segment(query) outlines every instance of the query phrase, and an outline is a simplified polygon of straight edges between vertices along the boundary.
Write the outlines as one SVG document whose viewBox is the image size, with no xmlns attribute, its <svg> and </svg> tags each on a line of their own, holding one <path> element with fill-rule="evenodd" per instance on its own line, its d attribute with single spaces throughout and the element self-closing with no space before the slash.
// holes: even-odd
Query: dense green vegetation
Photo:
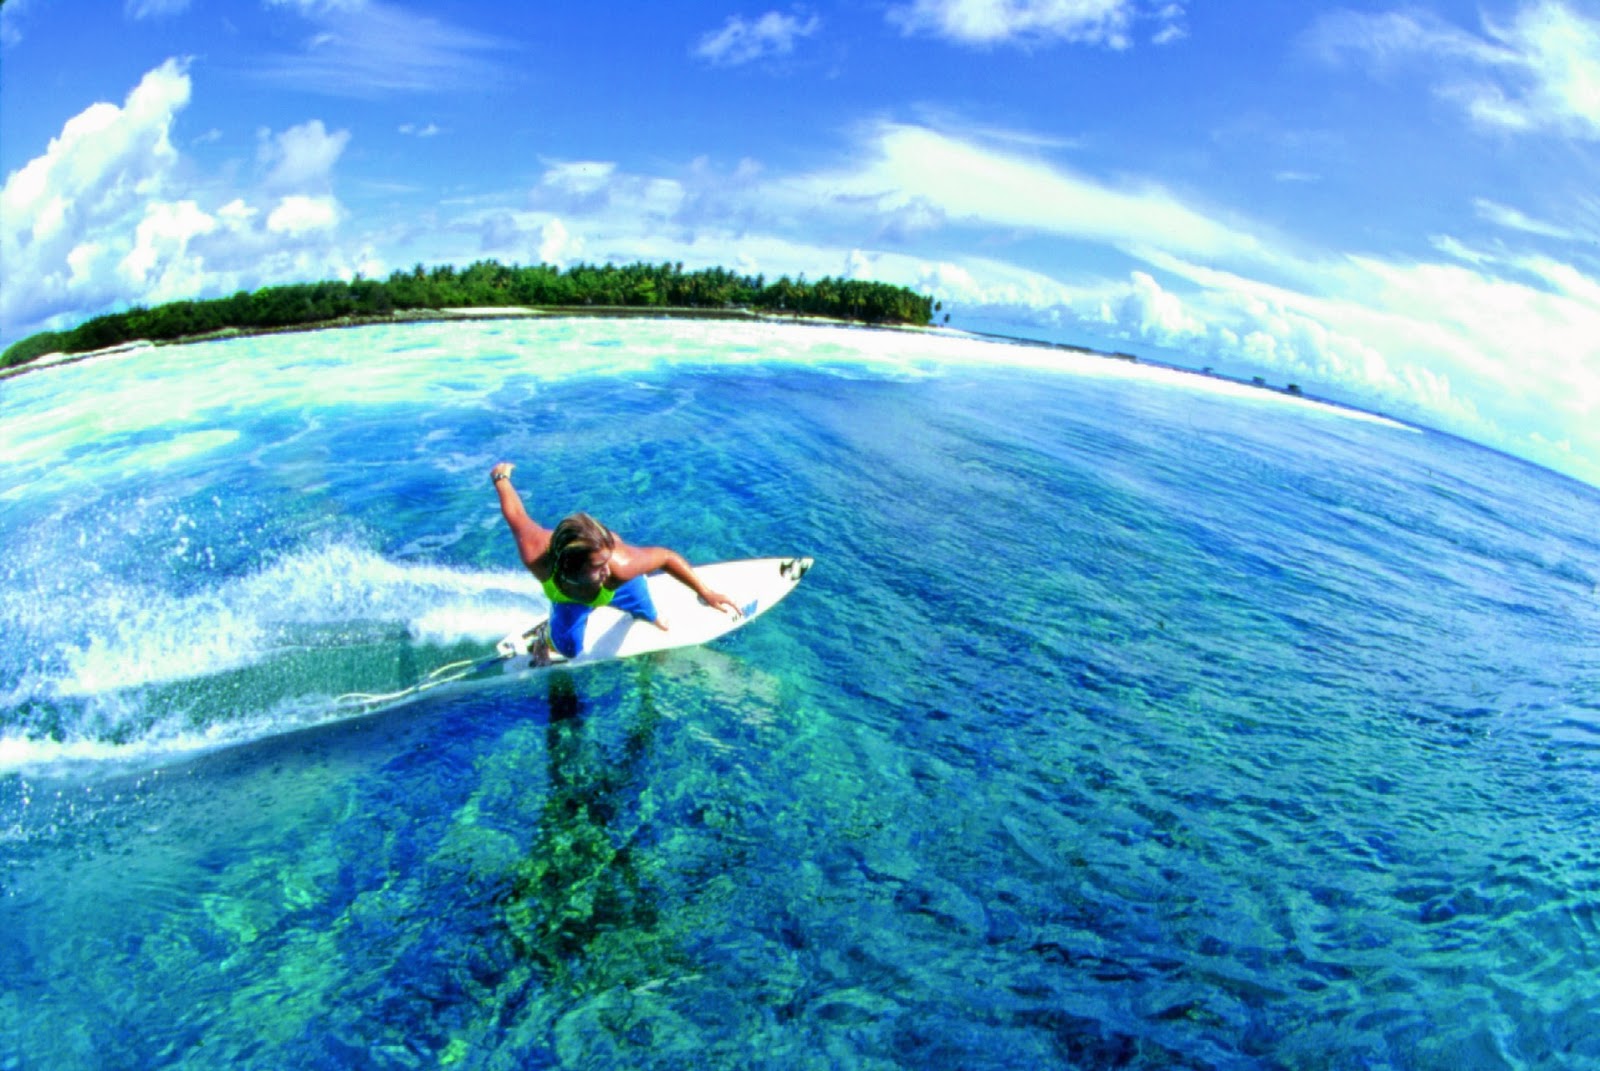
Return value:
<svg viewBox="0 0 1600 1071">
<path fill-rule="evenodd" d="M 515 268 L 484 260 L 461 271 L 449 266 L 393 273 L 386 281 L 361 279 L 269 287 L 214 300 L 182 301 L 96 317 L 69 331 L 39 333 L 10 346 L 0 358 L 0 368 L 24 364 L 48 353 L 82 353 L 141 339 L 157 342 L 196 337 L 224 330 L 263 331 L 342 321 L 386 318 L 398 312 L 495 306 L 744 309 L 768 312 L 831 317 L 880 324 L 928 324 L 934 311 L 932 298 L 889 284 L 828 278 L 810 282 L 783 277 L 768 284 L 763 276 L 742 276 L 720 268 L 684 272 L 682 264 L 580 265 L 564 270 L 546 265 Z"/>
</svg>

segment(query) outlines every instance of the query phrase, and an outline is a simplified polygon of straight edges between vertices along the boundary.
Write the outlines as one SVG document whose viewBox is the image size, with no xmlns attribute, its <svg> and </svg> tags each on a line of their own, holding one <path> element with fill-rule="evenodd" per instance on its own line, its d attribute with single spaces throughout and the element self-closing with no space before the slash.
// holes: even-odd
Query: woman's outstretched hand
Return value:
<svg viewBox="0 0 1600 1071">
<path fill-rule="evenodd" d="M 726 596 L 712 591 L 708 591 L 701 597 L 701 601 L 712 607 L 731 614 L 736 618 L 742 616 L 738 606 Z"/>
</svg>

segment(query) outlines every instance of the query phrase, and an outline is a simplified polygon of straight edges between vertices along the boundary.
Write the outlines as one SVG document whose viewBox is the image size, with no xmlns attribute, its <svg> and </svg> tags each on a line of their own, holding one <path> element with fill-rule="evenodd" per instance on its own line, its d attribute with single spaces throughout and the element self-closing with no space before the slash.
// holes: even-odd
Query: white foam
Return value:
<svg viewBox="0 0 1600 1071">
<path fill-rule="evenodd" d="M 116 456 L 99 459 L 96 463 L 112 463 L 126 469 L 143 472 L 164 468 L 231 445 L 240 439 L 239 431 L 218 429 L 175 435 L 161 442 L 120 451 Z"/>
<path fill-rule="evenodd" d="M 522 608 L 488 608 L 451 606 L 428 611 L 411 623 L 411 634 L 417 641 L 443 646 L 463 642 L 478 642 L 493 643 L 513 631 L 527 627 L 534 615 Z"/>
<path fill-rule="evenodd" d="M 380 407 L 428 400 L 476 405 L 498 396 L 510 386 L 595 377 L 631 377 L 665 368 L 787 364 L 837 371 L 851 367 L 907 376 L 935 375 L 942 368 L 997 367 L 1144 382 L 1406 428 L 1383 417 L 1238 382 L 1042 345 L 980 338 L 948 329 L 865 329 L 852 326 L 659 319 L 542 318 L 385 326 L 199 343 L 86 361 L 8 382 L 6 434 L 0 442 L 0 500 L 15 496 L 17 484 L 38 478 L 76 447 L 165 432 L 162 446 L 136 448 L 103 461 L 133 471 L 222 448 L 234 441 L 226 430 L 236 414 L 317 413 L 333 407 Z"/>
<path fill-rule="evenodd" d="M 66 739 L 34 738 L 14 733 L 0 736 L 0 774 L 22 773 L 34 776 L 63 776 L 90 770 L 105 773 L 138 769 L 340 720 L 345 715 L 332 696 L 299 696 L 276 704 L 272 708 L 237 720 L 214 724 L 202 730 L 160 724 L 131 741 L 119 742 L 83 735 Z"/>
<path fill-rule="evenodd" d="M 65 698 L 96 695 L 163 682 L 196 678 L 251 664 L 263 650 L 264 630 L 258 617 L 213 597 L 165 599 L 158 595 L 141 598 L 133 594 L 108 598 L 98 604 L 95 616 L 88 620 L 89 636 L 80 644 L 63 644 L 59 650 L 67 673 L 52 683 L 54 695 Z"/>
<path fill-rule="evenodd" d="M 220 745 L 216 739 L 194 734 L 186 734 L 143 739 L 125 744 L 82 738 L 60 741 L 52 739 L 35 739 L 14 735 L 0 736 L 0 775 L 21 772 L 38 774 L 67 766 L 118 764 L 136 764 L 158 758 L 169 758 L 216 748 Z"/>
<path fill-rule="evenodd" d="M 24 682 L 22 688 L 44 697 L 84 698 L 177 681 L 197 679 L 249 666 L 273 656 L 308 627 L 337 626 L 346 640 L 377 627 L 402 629 L 421 642 L 440 644 L 496 639 L 539 612 L 544 602 L 522 572 L 484 572 L 391 561 L 363 548 L 332 544 L 295 553 L 255 574 L 222 582 L 215 588 L 182 597 L 100 579 L 64 591 L 65 601 L 20 621 L 36 642 L 52 642 L 44 632 L 52 627 L 74 630 L 54 637 L 56 675 Z"/>
</svg>

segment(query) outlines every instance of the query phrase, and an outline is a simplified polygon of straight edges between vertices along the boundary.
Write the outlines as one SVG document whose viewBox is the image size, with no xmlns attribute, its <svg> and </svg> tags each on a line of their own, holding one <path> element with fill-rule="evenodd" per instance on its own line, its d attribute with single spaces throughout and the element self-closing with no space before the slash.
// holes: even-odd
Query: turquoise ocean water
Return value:
<svg viewBox="0 0 1600 1071">
<path fill-rule="evenodd" d="M 1053 351 L 907 333 L 686 322 L 575 320 L 370 328 L 230 341 L 91 360 L 0 384 L 0 1069 L 565 1067 L 992 1068 L 1593 1068 L 1600 1051 L 1600 492 L 1449 437 L 1248 388 Z M 537 517 L 587 508 L 634 541 L 668 543 L 696 560 L 808 553 L 819 564 L 782 607 L 715 646 L 543 676 L 473 680 L 362 715 L 336 697 L 405 688 L 441 664 L 474 656 L 542 608 L 504 530 L 485 474 L 504 458 Z"/>
</svg>

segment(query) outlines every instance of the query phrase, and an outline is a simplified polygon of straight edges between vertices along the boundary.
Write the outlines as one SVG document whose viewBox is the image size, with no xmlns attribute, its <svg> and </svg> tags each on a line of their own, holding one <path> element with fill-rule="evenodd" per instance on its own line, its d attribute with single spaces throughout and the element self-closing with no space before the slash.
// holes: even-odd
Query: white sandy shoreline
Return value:
<svg viewBox="0 0 1600 1071">
<path fill-rule="evenodd" d="M 874 324 L 830 318 L 779 314 L 747 309 L 706 309 L 608 306 L 537 308 L 525 306 L 490 306 L 482 307 L 452 307 L 400 313 L 387 317 L 313 324 L 274 331 L 232 330 L 214 335 L 156 343 L 140 339 L 104 349 L 74 354 L 51 353 L 14 368 L 0 370 L 0 379 L 103 357 L 129 355 L 162 346 L 196 344 L 223 339 L 360 327 L 488 320 L 613 319 L 670 319 L 825 328 L 847 328 L 928 338 L 1014 351 L 1000 364 L 1023 369 L 1106 376 L 1184 387 L 1243 400 L 1274 400 L 1405 430 L 1418 431 L 1413 426 L 1378 413 L 1261 384 L 1167 364 L 1151 363 L 1129 354 L 1109 353 L 1075 345 L 940 326 Z M 972 358 L 946 353 L 952 364 L 973 364 Z"/>
</svg>

